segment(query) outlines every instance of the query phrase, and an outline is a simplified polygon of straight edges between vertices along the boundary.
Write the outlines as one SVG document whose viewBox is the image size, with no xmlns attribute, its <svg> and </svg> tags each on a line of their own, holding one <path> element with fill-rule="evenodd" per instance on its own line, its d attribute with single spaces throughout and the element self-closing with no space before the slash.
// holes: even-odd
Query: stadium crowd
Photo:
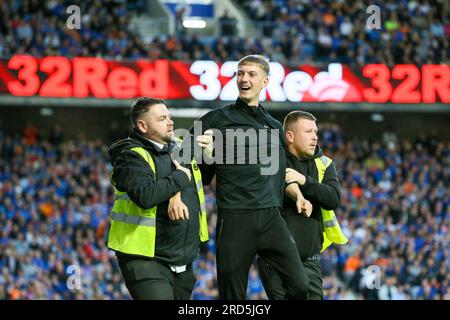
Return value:
<svg viewBox="0 0 450 320">
<path fill-rule="evenodd" d="M 320 126 L 320 137 L 324 150 L 336 161 L 342 188 L 342 204 L 336 212 L 343 230 L 349 237 L 351 243 L 341 246 L 332 246 L 322 255 L 325 295 L 327 299 L 450 299 L 450 194 L 449 181 L 450 142 L 428 135 L 420 135 L 415 140 L 398 138 L 392 131 L 377 139 L 348 138 L 338 125 L 325 123 Z M 111 169 L 105 143 L 99 139 L 87 140 L 81 136 L 75 140 L 66 140 L 57 125 L 48 133 L 28 123 L 22 134 L 10 134 L 0 130 L 0 299 L 130 299 L 123 284 L 114 254 L 105 247 L 108 225 L 108 216 L 114 196 L 108 177 Z M 214 239 L 216 218 L 214 186 L 206 188 L 207 207 L 211 239 L 203 248 L 195 266 L 198 279 L 193 295 L 193 299 L 216 299 L 218 295 L 215 268 L 215 248 Z M 266 299 L 256 268 L 252 266 L 249 278 L 248 299 Z"/>
<path fill-rule="evenodd" d="M 130 21 L 132 16 L 145 12 L 146 0 L 130 1 L 105 0 L 89 2 L 77 0 L 70 1 L 58 0 L 47 1 L 27 0 L 20 1 L 14 0 L 5 0 L 0 4 L 0 56 L 7 57 L 17 54 L 30 54 L 36 57 L 58 55 L 70 57 L 81 56 L 95 56 L 111 58 L 136 58 L 140 56 L 137 52 L 144 50 L 142 42 L 136 32 L 130 30 Z M 66 11 L 70 5 L 77 5 L 80 9 L 80 29 L 70 29 L 65 25 L 70 15 Z"/>
<path fill-rule="evenodd" d="M 295 0 L 244 0 L 242 5 L 251 18 L 258 23 L 257 28 L 263 31 L 263 40 L 270 42 L 271 49 L 263 48 L 263 52 L 276 52 L 275 61 L 303 62 L 310 61 L 326 62 L 330 61 L 361 65 L 369 63 L 383 63 L 390 65 L 401 63 L 411 63 L 420 65 L 424 63 L 446 63 L 450 57 L 449 43 L 450 33 L 450 13 L 448 4 L 443 1 L 392 0 L 367 2 L 360 0 L 353 1 Z M 369 5 L 379 7 L 379 25 L 370 30 L 366 25 L 377 23 L 374 14 L 377 9 L 368 10 Z"/>
<path fill-rule="evenodd" d="M 131 22 L 133 16 L 145 12 L 145 0 L 129 2 L 114 0 L 104 0 L 91 2 L 57 0 L 45 1 L 45 5 L 35 0 L 5 0 L 0 7 L 0 56 L 7 57 L 17 54 L 31 54 L 38 57 L 51 55 L 76 56 L 96 56 L 113 59 L 164 58 L 182 60 L 238 60 L 247 54 L 263 54 L 280 63 L 311 63 L 340 62 L 352 65 L 363 65 L 369 63 L 383 63 L 390 65 L 401 63 L 412 63 L 420 65 L 426 63 L 448 64 L 450 56 L 450 10 L 445 1 L 427 1 L 405 0 L 373 1 L 380 9 L 380 28 L 370 30 L 365 27 L 368 18 L 367 5 L 364 1 L 286 0 L 248 0 L 237 2 L 251 19 L 247 24 L 254 25 L 261 35 L 249 37 L 239 37 L 235 28 L 229 28 L 230 24 L 236 25 L 236 20 L 224 12 L 218 21 L 221 26 L 219 34 L 212 36 L 200 36 L 194 31 L 183 30 L 175 35 L 161 35 L 150 38 L 142 38 Z M 82 29 L 70 30 L 65 25 L 68 15 L 64 9 L 71 4 L 80 5 Z"/>
</svg>

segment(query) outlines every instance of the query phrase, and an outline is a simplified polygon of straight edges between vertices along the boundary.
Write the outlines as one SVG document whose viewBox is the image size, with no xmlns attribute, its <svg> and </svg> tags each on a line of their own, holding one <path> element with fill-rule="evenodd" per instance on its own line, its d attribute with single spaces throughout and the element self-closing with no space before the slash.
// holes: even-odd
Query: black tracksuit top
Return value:
<svg viewBox="0 0 450 320">
<path fill-rule="evenodd" d="M 216 174 L 217 188 L 216 192 L 218 209 L 260 209 L 274 207 L 281 207 L 284 191 L 286 160 L 285 145 L 283 137 L 283 129 L 281 124 L 264 110 L 261 105 L 257 107 L 251 107 L 238 98 L 235 103 L 213 110 L 200 118 L 203 132 L 209 129 L 217 129 L 221 131 L 224 138 L 222 159 L 224 163 L 205 166 L 200 166 L 203 175 L 212 179 L 213 174 Z M 249 129 L 255 131 L 259 138 L 256 143 L 251 143 L 250 139 L 240 140 L 235 138 L 233 164 L 226 164 L 226 150 L 231 148 L 232 136 L 226 133 L 228 129 L 234 130 L 241 129 L 245 132 Z M 273 168 L 273 173 L 269 175 L 261 175 L 261 168 Z M 262 130 L 270 138 L 266 139 L 261 135 Z M 245 162 L 240 165 L 236 160 L 243 160 L 245 155 Z M 273 163 L 274 159 L 278 162 L 278 167 Z M 189 131 L 194 135 L 194 127 Z M 216 158 L 221 153 L 216 150 Z M 261 153 L 269 158 L 260 157 Z M 274 150 L 273 155 L 270 148 Z M 270 131 L 274 129 L 279 131 Z"/>
</svg>

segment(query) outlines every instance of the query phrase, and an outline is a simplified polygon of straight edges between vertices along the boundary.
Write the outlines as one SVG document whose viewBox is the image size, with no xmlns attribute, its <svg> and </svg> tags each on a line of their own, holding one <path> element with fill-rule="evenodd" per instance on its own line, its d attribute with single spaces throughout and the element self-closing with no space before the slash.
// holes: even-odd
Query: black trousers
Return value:
<svg viewBox="0 0 450 320">
<path fill-rule="evenodd" d="M 127 288 L 133 299 L 140 300 L 187 300 L 191 299 L 191 294 L 196 280 L 193 270 L 192 264 L 187 266 L 186 271 L 179 273 L 172 272 L 168 265 L 156 260 L 148 258 L 136 256 L 117 253 L 116 255 L 118 259 L 120 269 Z"/>
<path fill-rule="evenodd" d="M 269 298 L 275 300 L 280 300 L 287 299 L 287 293 L 284 287 L 280 276 L 274 268 L 262 258 L 258 258 L 258 267 L 262 283 Z M 307 299 L 310 300 L 323 300 L 322 277 L 320 262 L 317 255 L 317 259 L 304 259 L 302 260 L 305 271 L 306 270 L 309 280 L 309 287 Z"/>
<path fill-rule="evenodd" d="M 306 299 L 308 287 L 308 279 L 299 256 L 294 240 L 281 216 L 278 208 L 268 208 L 253 210 L 219 210 L 216 236 L 217 272 L 220 298 L 225 300 L 234 299 L 245 300 L 246 296 L 249 269 L 256 254 L 268 261 L 278 273 L 286 290 L 286 297 L 290 299 Z"/>
</svg>

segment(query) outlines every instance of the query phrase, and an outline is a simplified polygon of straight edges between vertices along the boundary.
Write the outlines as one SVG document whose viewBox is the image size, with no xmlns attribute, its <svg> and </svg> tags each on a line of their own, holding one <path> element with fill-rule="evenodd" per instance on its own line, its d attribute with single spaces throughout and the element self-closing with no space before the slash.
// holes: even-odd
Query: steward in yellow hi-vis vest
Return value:
<svg viewBox="0 0 450 320">
<path fill-rule="evenodd" d="M 309 278 L 309 285 L 308 299 L 323 299 L 322 280 L 320 261 L 320 253 L 332 243 L 345 244 L 348 240 L 342 232 L 333 210 L 339 206 L 341 199 L 340 185 L 335 165 L 332 160 L 324 155 L 318 143 L 316 119 L 312 114 L 301 111 L 293 111 L 287 115 L 284 122 L 285 138 L 288 147 L 287 156 L 286 189 L 283 207 L 283 217 L 296 243 L 299 254 Z M 284 290 L 279 281 L 277 275 L 273 273 L 270 267 L 262 261 L 260 269 L 263 269 L 262 276 L 263 284 L 267 282 L 268 296 L 274 299 L 283 299 Z M 292 196 L 288 189 L 294 187 L 301 195 Z"/>
<path fill-rule="evenodd" d="M 328 210 L 321 207 L 322 219 L 324 231 L 323 232 L 323 242 L 321 252 L 325 250 L 327 247 L 333 243 L 340 244 L 344 244 L 348 242 L 348 240 L 342 231 L 333 210 Z M 320 158 L 314 158 L 318 173 L 318 179 L 319 183 L 322 183 L 326 170 L 331 163 L 333 163 L 331 159 L 325 156 L 321 156 Z"/>
<path fill-rule="evenodd" d="M 109 149 L 113 167 L 110 180 L 115 189 L 115 201 L 111 213 L 111 224 L 108 236 L 108 247 L 116 252 L 121 272 L 131 296 L 135 299 L 189 299 L 195 282 L 192 264 L 198 255 L 200 242 L 208 241 L 208 230 L 204 195 L 201 174 L 195 159 L 184 165 L 173 161 L 171 154 L 174 148 L 179 148 L 173 137 L 173 124 L 168 111 L 162 100 L 150 98 L 140 98 L 132 105 L 131 118 L 134 127 L 128 138 L 116 142 Z"/>
</svg>

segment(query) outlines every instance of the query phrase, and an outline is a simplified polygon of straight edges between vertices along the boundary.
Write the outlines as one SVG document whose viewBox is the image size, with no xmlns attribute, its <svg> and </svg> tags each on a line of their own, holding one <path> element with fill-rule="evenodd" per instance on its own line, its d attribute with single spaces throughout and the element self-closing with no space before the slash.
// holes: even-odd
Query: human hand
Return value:
<svg viewBox="0 0 450 320">
<path fill-rule="evenodd" d="M 186 168 L 181 166 L 177 160 L 172 160 L 172 161 L 176 168 L 176 170 L 180 170 L 183 171 L 188 177 L 190 182 L 191 180 L 191 174 L 190 170 Z"/>
<path fill-rule="evenodd" d="M 169 199 L 168 212 L 167 211 L 170 220 L 180 220 L 189 219 L 189 212 L 187 206 L 182 202 L 181 197 L 181 192 L 178 192 L 173 196 Z"/>
<path fill-rule="evenodd" d="M 310 217 L 313 207 L 311 203 L 307 200 L 303 198 L 299 197 L 296 202 L 297 209 L 298 213 L 303 215 L 306 217 Z"/>
<path fill-rule="evenodd" d="M 287 183 L 294 181 L 298 182 L 299 184 L 303 186 L 304 185 L 306 181 L 306 177 L 302 174 L 295 170 L 291 168 L 287 168 L 286 170 L 286 174 L 285 181 Z"/>
<path fill-rule="evenodd" d="M 196 139 L 197 142 L 199 146 L 203 148 L 203 151 L 206 157 L 211 158 L 212 158 L 213 148 L 214 150 L 213 139 L 213 131 L 211 130 L 206 130 L 203 135 L 199 135 Z"/>
</svg>

